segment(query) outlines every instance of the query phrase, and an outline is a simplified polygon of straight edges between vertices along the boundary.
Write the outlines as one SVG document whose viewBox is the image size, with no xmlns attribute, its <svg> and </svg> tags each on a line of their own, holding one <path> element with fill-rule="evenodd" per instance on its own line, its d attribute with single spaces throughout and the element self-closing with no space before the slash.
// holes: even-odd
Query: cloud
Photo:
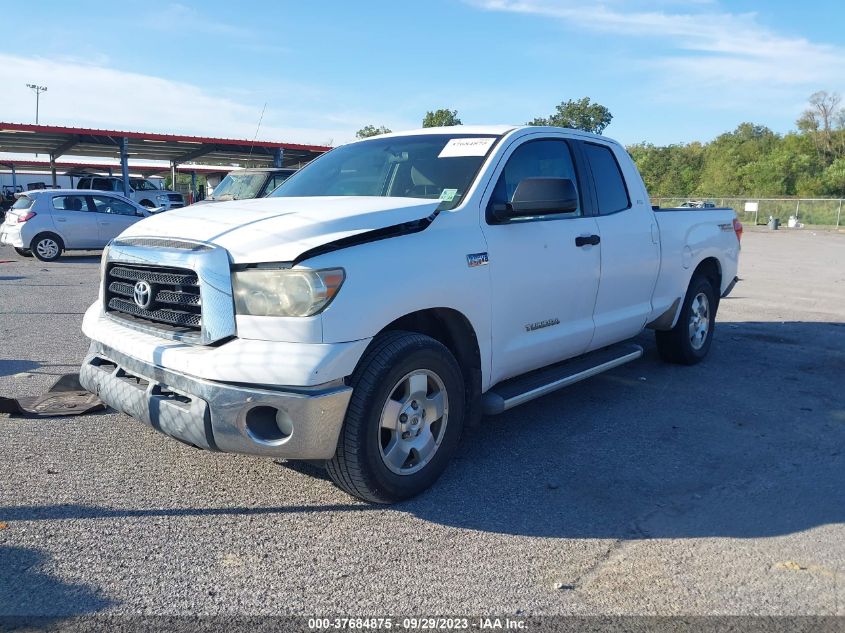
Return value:
<svg viewBox="0 0 845 633">
<path fill-rule="evenodd" d="M 48 87 L 48 92 L 41 95 L 40 123 L 109 129 L 160 132 L 252 139 L 265 101 L 267 105 L 258 139 L 322 145 L 330 140 L 339 143 L 352 139 L 362 120 L 366 122 L 372 116 L 343 110 L 342 103 L 328 102 L 325 93 L 314 87 L 274 85 L 272 90 L 252 94 L 236 91 L 221 93 L 219 88 L 212 92 L 196 85 L 67 58 L 57 59 L 0 54 L 0 67 L 4 68 L 5 89 L 2 119 L 13 122 L 31 122 L 34 118 L 34 96 L 24 85 L 35 81 Z M 291 95 L 297 95 L 293 105 Z"/>
<path fill-rule="evenodd" d="M 194 8 L 178 3 L 171 3 L 162 9 L 146 16 L 142 19 L 144 27 L 166 32 L 178 33 L 181 38 L 187 33 L 247 38 L 253 35 L 251 31 L 219 19 L 213 14 L 202 14 Z"/>
<path fill-rule="evenodd" d="M 636 65 L 660 73 L 659 78 L 667 88 L 674 85 L 676 91 L 690 93 L 677 88 L 682 85 L 724 90 L 729 88 L 734 95 L 752 88 L 758 96 L 840 87 L 845 76 L 845 48 L 811 41 L 805 38 L 781 34 L 762 25 L 754 13 L 733 13 L 722 11 L 712 2 L 659 0 L 644 4 L 615 1 L 596 3 L 571 0 L 467 0 L 470 4 L 485 10 L 527 14 L 555 18 L 573 28 L 632 38 L 649 38 L 655 55 L 632 61 Z"/>
</svg>

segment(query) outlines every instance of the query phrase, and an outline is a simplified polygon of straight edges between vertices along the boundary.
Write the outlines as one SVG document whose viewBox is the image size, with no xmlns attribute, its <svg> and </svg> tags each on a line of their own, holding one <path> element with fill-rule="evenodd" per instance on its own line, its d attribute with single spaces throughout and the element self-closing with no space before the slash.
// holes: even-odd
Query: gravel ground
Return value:
<svg viewBox="0 0 845 633">
<path fill-rule="evenodd" d="M 343 494 L 315 470 L 264 459 L 201 452 L 164 437 L 122 415 L 106 413 L 63 419 L 25 420 L 0 416 L 0 615 L 140 614 L 845 614 L 845 455 L 845 234 L 785 231 L 745 233 L 740 285 L 722 305 L 710 358 L 694 368 L 660 363 L 650 334 L 641 337 L 647 353 L 641 360 L 491 419 L 464 436 L 461 454 L 437 485 L 419 498 L 388 508 L 367 506 Z M 21 258 L 4 246 L 0 256 L 0 395 L 13 396 L 42 394 L 60 374 L 75 371 L 88 346 L 80 331 L 81 315 L 96 293 L 98 258 L 93 254 L 71 255 L 52 265 Z"/>
</svg>

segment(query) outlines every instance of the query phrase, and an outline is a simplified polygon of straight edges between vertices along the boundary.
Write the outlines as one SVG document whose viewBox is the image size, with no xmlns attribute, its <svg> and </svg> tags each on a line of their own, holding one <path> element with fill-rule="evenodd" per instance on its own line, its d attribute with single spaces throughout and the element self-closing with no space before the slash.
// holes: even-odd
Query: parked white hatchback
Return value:
<svg viewBox="0 0 845 633">
<path fill-rule="evenodd" d="M 18 194 L 16 201 L 6 214 L 5 221 L 0 226 L 0 244 L 10 245 L 22 256 L 33 256 L 45 262 L 56 261 L 65 250 L 100 249 L 134 223 L 155 212 L 120 195 L 106 192 L 65 189 L 53 190 L 36 190 Z"/>
</svg>

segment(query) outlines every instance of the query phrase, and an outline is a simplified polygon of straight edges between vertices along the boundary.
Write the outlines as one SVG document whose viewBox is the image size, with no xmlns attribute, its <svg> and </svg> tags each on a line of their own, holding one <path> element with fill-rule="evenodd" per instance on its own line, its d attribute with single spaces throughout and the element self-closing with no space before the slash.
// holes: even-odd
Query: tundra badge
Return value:
<svg viewBox="0 0 845 633">
<path fill-rule="evenodd" d="M 475 267 L 489 264 L 488 252 L 481 252 L 483 253 L 467 254 L 467 262 L 469 267 Z"/>
</svg>

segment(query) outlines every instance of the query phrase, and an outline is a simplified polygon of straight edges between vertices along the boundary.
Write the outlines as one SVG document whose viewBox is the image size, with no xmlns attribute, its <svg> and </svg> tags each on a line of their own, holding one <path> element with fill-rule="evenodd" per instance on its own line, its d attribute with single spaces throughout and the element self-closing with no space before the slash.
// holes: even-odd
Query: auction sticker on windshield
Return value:
<svg viewBox="0 0 845 633">
<path fill-rule="evenodd" d="M 479 156 L 484 156 L 495 141 L 495 138 L 482 138 L 462 138 L 450 139 L 446 144 L 438 156 L 438 158 Z"/>
</svg>

